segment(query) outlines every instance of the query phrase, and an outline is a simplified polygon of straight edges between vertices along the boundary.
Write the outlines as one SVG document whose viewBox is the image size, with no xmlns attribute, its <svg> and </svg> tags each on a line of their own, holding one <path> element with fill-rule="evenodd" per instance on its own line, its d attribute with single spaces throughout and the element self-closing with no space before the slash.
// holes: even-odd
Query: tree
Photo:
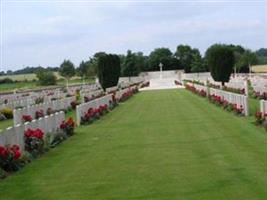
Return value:
<svg viewBox="0 0 267 200">
<path fill-rule="evenodd" d="M 267 48 L 260 48 L 260 49 L 255 52 L 255 53 L 257 57 L 258 64 L 267 64 Z"/>
<path fill-rule="evenodd" d="M 233 69 L 234 63 L 234 55 L 233 51 L 229 45 L 219 44 L 215 44 L 213 45 L 207 49 L 205 57 L 207 61 L 207 64 L 210 70 L 211 74 L 211 75 L 215 81 L 223 82 L 221 83 L 224 87 L 224 83 L 229 81 L 231 73 Z"/>
<path fill-rule="evenodd" d="M 119 83 L 118 82 L 120 75 L 121 68 L 120 67 L 120 59 L 118 55 L 112 54 L 101 54 L 98 58 L 97 70 L 97 74 L 99 79 L 99 81 L 103 89 L 106 90 L 106 88 L 115 86 Z"/>
<path fill-rule="evenodd" d="M 39 80 L 39 84 L 44 86 L 51 85 L 56 85 L 56 77 L 52 71 L 45 69 L 41 68 L 43 69 L 38 69 L 40 70 L 36 71 L 36 75 Z"/>
<path fill-rule="evenodd" d="M 129 77 L 134 76 L 138 76 L 138 75 L 140 71 L 140 69 L 136 61 L 137 61 L 136 55 L 129 50 L 128 49 L 127 54 L 122 65 L 122 76 L 126 76 Z"/>
<path fill-rule="evenodd" d="M 173 66 L 173 64 L 177 64 L 178 63 L 173 60 L 177 58 L 174 58 L 172 52 L 167 48 L 156 48 L 155 50 L 150 53 L 149 58 L 149 71 L 158 71 L 159 69 L 159 64 L 162 63 L 163 65 L 163 70 L 171 70 L 179 68 L 179 66 Z"/>
<path fill-rule="evenodd" d="M 79 76 L 84 78 L 85 77 L 87 73 L 88 67 L 87 63 L 84 61 L 82 61 L 79 66 L 76 70 L 76 74 Z"/>
<path fill-rule="evenodd" d="M 64 77 L 67 81 L 67 86 L 68 88 L 68 83 L 69 79 L 75 75 L 75 68 L 73 63 L 69 60 L 64 60 L 62 64 L 60 66 L 59 71 L 60 75 Z"/>
<path fill-rule="evenodd" d="M 148 56 L 144 56 L 142 52 L 139 52 L 135 53 L 135 61 L 137 68 L 141 71 L 139 72 L 143 71 L 147 71 L 149 68 Z"/>
<path fill-rule="evenodd" d="M 192 56 L 192 60 L 190 66 L 190 71 L 195 73 L 196 72 L 202 72 L 206 71 L 206 67 L 205 66 L 202 58 L 200 54 L 199 50 L 195 50 L 195 52 Z"/>
<path fill-rule="evenodd" d="M 196 72 L 200 70 L 205 70 L 201 68 L 204 66 L 201 57 L 199 50 L 195 48 L 193 49 L 188 45 L 180 45 L 176 47 L 178 48 L 177 49 L 175 53 L 176 58 L 179 60 L 181 68 L 184 69 L 185 73 Z M 202 66 L 196 66 L 196 64 L 200 64 Z M 194 67 L 193 71 L 192 71 L 191 67 Z"/>
<path fill-rule="evenodd" d="M 252 64 L 256 64 L 257 62 L 257 58 L 256 54 L 251 51 L 252 50 L 246 49 L 244 53 L 241 55 L 239 61 L 238 59 L 237 66 L 238 72 L 246 72 L 246 73 L 250 72 L 250 68 Z"/>
</svg>

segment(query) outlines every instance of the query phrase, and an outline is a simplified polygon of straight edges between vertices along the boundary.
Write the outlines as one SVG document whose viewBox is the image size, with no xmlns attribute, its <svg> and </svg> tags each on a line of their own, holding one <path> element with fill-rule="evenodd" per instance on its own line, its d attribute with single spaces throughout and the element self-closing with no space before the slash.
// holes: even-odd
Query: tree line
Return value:
<svg viewBox="0 0 267 200">
<path fill-rule="evenodd" d="M 118 55 L 120 66 L 120 76 L 137 76 L 140 72 L 153 71 L 159 71 L 159 63 L 163 63 L 163 70 L 183 70 L 187 73 L 204 72 L 211 71 L 208 61 L 209 49 L 212 47 L 221 44 L 215 44 L 208 48 L 204 55 L 202 56 L 199 50 L 188 45 L 178 45 L 175 52 L 173 52 L 168 48 L 155 48 L 149 55 L 145 55 L 141 52 L 133 52 L 129 49 L 125 55 Z M 53 72 L 57 71 L 68 80 L 75 75 L 79 76 L 83 78 L 93 77 L 98 74 L 98 66 L 99 58 L 110 54 L 103 52 L 97 52 L 87 60 L 81 61 L 80 65 L 75 67 L 75 65 L 69 60 L 64 60 L 59 67 L 52 67 L 44 68 L 39 66 L 37 67 L 28 67 L 13 72 L 9 70 L 7 74 L 36 73 L 41 85 L 52 85 L 56 83 L 56 78 Z M 254 52 L 239 45 L 224 45 L 227 46 L 228 50 L 232 52 L 234 60 L 230 70 L 232 72 L 249 72 L 249 66 L 253 64 L 267 64 L 267 48 L 262 48 Z M 0 75 L 6 73 L 1 72 Z"/>
</svg>

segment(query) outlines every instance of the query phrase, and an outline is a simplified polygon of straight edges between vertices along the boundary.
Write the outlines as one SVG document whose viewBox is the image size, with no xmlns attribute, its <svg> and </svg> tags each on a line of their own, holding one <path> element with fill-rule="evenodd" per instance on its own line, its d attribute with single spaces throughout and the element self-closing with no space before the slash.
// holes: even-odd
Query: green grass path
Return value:
<svg viewBox="0 0 267 200">
<path fill-rule="evenodd" d="M 253 125 L 246 119 L 235 116 L 211 104 L 206 100 L 184 90 L 162 90 L 141 92 L 92 125 L 77 128 L 77 134 L 67 141 L 17 173 L 0 182 L 0 199 L 7 200 L 15 199 L 64 200 L 112 199 L 116 200 L 137 199 L 180 199 L 215 200 L 222 199 L 232 200 L 243 199 L 267 199 L 267 135 L 263 130 Z"/>
</svg>

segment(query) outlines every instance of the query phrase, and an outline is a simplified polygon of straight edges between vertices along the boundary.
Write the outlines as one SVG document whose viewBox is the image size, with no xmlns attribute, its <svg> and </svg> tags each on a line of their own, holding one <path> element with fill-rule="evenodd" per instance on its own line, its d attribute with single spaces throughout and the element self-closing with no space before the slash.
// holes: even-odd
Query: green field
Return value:
<svg viewBox="0 0 267 200">
<path fill-rule="evenodd" d="M 36 74 L 32 73 L 30 74 L 26 74 L 10 75 L 4 75 L 0 76 L 0 80 L 5 78 L 9 78 L 13 80 L 14 81 L 23 81 L 28 80 L 26 81 L 38 80 L 38 77 L 37 79 Z M 57 78 L 58 79 L 62 79 L 63 77 L 61 75 L 60 76 L 58 72 L 54 72 L 54 73 Z M 71 78 L 73 79 L 78 79 L 81 77 L 75 76 L 73 77 Z"/>
<path fill-rule="evenodd" d="M 14 83 L 10 83 L 0 84 L 0 91 L 11 91 L 15 89 L 25 90 L 26 89 L 37 89 L 46 87 L 48 86 L 40 86 L 37 81 L 21 81 Z M 69 84 L 81 84 L 84 82 L 80 79 L 73 79 L 69 81 Z M 57 86 L 64 86 L 66 85 L 66 81 L 64 80 L 59 80 L 61 81 L 57 81 Z M 86 84 L 91 83 L 92 83 L 95 81 L 92 79 L 84 81 Z"/>
<path fill-rule="evenodd" d="M 262 129 L 252 124 L 249 118 L 237 117 L 210 103 L 205 99 L 181 89 L 182 90 L 169 90 L 141 92 L 92 125 L 79 127 L 75 130 L 77 134 L 70 139 L 15 174 L 0 182 L 0 199 L 7 200 L 25 199 L 56 200 L 66 199 L 70 200 L 109 199 L 123 200 L 128 199 L 179 199 L 206 200 L 225 199 L 230 200 L 245 199 L 252 200 L 267 199 L 267 135 Z"/>
</svg>

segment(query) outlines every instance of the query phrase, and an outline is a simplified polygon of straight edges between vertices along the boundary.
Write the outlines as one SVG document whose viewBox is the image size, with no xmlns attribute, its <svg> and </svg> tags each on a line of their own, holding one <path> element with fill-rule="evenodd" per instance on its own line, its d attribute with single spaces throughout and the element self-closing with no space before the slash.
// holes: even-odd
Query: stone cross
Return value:
<svg viewBox="0 0 267 200">
<path fill-rule="evenodd" d="M 160 79 L 162 79 L 162 70 L 163 64 L 161 63 L 159 64 L 160 70 Z"/>
</svg>

